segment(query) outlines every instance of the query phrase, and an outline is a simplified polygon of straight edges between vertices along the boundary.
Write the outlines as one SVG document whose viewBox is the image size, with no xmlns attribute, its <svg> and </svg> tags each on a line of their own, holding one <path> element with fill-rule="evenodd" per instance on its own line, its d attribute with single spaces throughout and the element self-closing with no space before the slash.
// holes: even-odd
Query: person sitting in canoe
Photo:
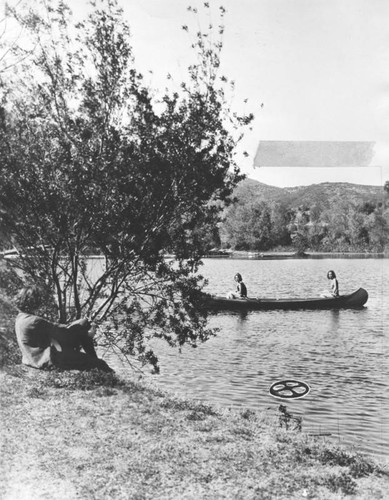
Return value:
<svg viewBox="0 0 389 500">
<path fill-rule="evenodd" d="M 30 286 L 22 289 L 16 297 L 15 303 L 19 311 L 15 323 L 15 330 L 19 346 L 22 353 L 22 363 L 38 369 L 51 369 L 55 367 L 67 370 L 89 370 L 96 368 L 108 372 L 114 371 L 103 360 L 98 358 L 93 343 L 94 329 L 86 318 L 77 320 L 69 325 L 53 323 L 39 316 L 39 312 L 44 304 L 45 296 L 44 291 L 36 286 Z M 81 347 L 84 352 L 80 352 Z"/>
<path fill-rule="evenodd" d="M 339 287 L 338 280 L 337 280 L 335 272 L 332 270 L 331 270 L 327 272 L 327 277 L 330 281 L 330 291 L 331 295 L 335 297 L 339 296 Z"/>
<path fill-rule="evenodd" d="M 235 280 L 237 284 L 236 291 L 234 292 L 229 292 L 227 296 L 227 298 L 231 299 L 240 298 L 247 298 L 247 290 L 246 286 L 243 281 L 240 273 L 236 273 L 235 277 L 234 275 L 234 280 Z"/>
<path fill-rule="evenodd" d="M 331 271 L 328 271 L 327 276 L 328 280 L 330 280 L 330 288 L 328 292 L 325 292 L 320 296 L 325 297 L 338 297 L 339 295 L 339 287 L 338 280 L 337 280 L 335 272 L 333 270 L 329 270 Z"/>
</svg>

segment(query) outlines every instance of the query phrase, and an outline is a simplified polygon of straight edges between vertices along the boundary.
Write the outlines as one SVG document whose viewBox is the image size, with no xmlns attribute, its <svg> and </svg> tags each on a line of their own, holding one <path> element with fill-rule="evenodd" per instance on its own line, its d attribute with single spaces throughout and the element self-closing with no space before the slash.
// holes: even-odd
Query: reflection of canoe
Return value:
<svg viewBox="0 0 389 500">
<path fill-rule="evenodd" d="M 368 301 L 368 294 L 365 289 L 361 288 L 352 293 L 333 298 L 294 298 L 290 299 L 284 298 L 279 299 L 273 298 L 252 298 L 230 299 L 220 296 L 209 295 L 205 299 L 205 305 L 207 309 L 216 310 L 262 310 L 285 309 L 328 309 L 357 308 L 361 307 Z"/>
</svg>

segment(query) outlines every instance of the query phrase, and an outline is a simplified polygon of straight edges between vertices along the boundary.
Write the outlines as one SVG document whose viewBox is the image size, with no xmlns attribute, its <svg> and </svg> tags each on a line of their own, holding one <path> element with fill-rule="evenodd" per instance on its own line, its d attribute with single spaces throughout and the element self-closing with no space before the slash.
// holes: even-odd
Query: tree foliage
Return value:
<svg viewBox="0 0 389 500">
<path fill-rule="evenodd" d="M 311 205 L 289 206 L 274 202 L 256 201 L 255 196 L 251 195 L 245 200 L 244 189 L 240 189 L 241 197 L 235 205 L 227 209 L 221 231 L 223 245 L 238 250 L 250 250 L 263 251 L 279 247 L 293 249 L 299 253 L 303 253 L 307 250 L 329 252 L 333 251 L 344 252 L 380 252 L 387 251 L 389 244 L 389 201 L 386 182 L 384 189 L 382 201 L 373 200 L 360 202 L 341 198 L 329 208 L 318 201 L 314 201 Z"/>
<path fill-rule="evenodd" d="M 223 226 L 224 236 L 233 248 L 237 250 L 265 250 L 271 247 L 271 233 L 272 229 L 270 215 L 270 208 L 262 201 L 257 203 L 239 203 L 233 206 L 229 211 Z"/>
<path fill-rule="evenodd" d="M 215 227 L 235 185 L 242 177 L 234 160 L 234 150 L 241 137 L 241 128 L 252 120 L 252 116 L 238 116 L 230 111 L 225 86 L 230 82 L 219 73 L 223 25 L 217 26 L 216 38 L 200 32 L 195 35 L 193 45 L 197 62 L 188 68 L 188 77 L 179 88 L 160 93 L 146 86 L 136 67 L 130 42 L 130 31 L 115 0 L 92 3 L 94 9 L 85 21 L 75 25 L 66 3 L 53 1 L 40 3 L 41 10 L 19 9 L 12 14 L 31 39 L 35 53 L 11 73 L 0 72 L 3 92 L 0 104 L 0 229 L 7 242 L 18 250 L 20 256 L 10 264 L 25 281 L 38 282 L 55 291 L 57 312 L 61 322 L 87 315 L 101 324 L 102 340 L 156 367 L 157 359 L 149 344 L 150 338 L 164 338 L 171 346 L 194 345 L 208 338 L 213 332 L 207 328 L 206 315 L 196 307 L 203 280 L 196 272 L 204 249 L 200 235 L 204 227 Z M 104 257 L 104 269 L 95 276 L 89 266 L 91 252 Z M 169 262 L 162 256 L 166 250 L 176 255 L 175 262 Z M 20 46 L 18 55 L 28 54 Z"/>
</svg>

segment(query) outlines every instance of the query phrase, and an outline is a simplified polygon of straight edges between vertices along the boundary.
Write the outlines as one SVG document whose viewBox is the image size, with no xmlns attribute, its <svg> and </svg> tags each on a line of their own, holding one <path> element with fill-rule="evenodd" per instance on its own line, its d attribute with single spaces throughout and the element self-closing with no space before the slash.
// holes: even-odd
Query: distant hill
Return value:
<svg viewBox="0 0 389 500">
<path fill-rule="evenodd" d="M 302 205 L 310 207 L 314 205 L 320 206 L 323 209 L 336 205 L 340 199 L 348 201 L 353 204 L 362 204 L 366 202 L 377 202 L 382 201 L 383 195 L 383 188 L 379 186 L 372 186 L 347 183 L 334 183 L 328 182 L 306 186 L 281 188 L 272 186 L 250 179 L 244 179 L 235 189 L 234 194 L 241 202 L 245 203 L 254 201 L 275 202 L 282 202 L 286 207 L 295 208 Z"/>
</svg>

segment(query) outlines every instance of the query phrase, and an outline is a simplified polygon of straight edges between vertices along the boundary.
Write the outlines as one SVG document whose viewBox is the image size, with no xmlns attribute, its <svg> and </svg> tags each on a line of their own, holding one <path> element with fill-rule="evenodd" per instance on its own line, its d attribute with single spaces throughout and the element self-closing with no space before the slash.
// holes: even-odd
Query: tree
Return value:
<svg viewBox="0 0 389 500">
<path fill-rule="evenodd" d="M 7 94 L 2 103 L 0 130 L 0 193 L 1 229 L 20 254 L 9 266 L 22 273 L 23 281 L 38 282 L 55 292 L 57 313 L 61 323 L 85 315 L 101 324 L 102 340 L 157 367 L 157 357 L 149 345 L 150 338 L 162 338 L 172 346 L 195 345 L 215 333 L 207 327 L 206 316 L 198 307 L 204 280 L 197 273 L 203 251 L 198 236 L 201 226 L 215 225 L 236 184 L 242 177 L 234 161 L 234 150 L 241 136 L 241 126 L 249 123 L 253 117 L 232 115 L 219 73 L 222 42 L 201 33 L 197 34 L 193 47 L 198 61 L 188 69 L 188 81 L 181 84 L 180 91 L 168 91 L 161 95 L 144 85 L 142 77 L 136 70 L 129 39 L 130 31 L 115 0 L 107 0 L 96 6 L 85 22 L 72 26 L 70 11 L 63 2 L 49 2 L 42 15 L 35 11 L 14 12 L 15 18 L 30 36 L 36 49 L 28 64 L 19 64 L 17 73 L 1 80 Z M 95 252 L 104 257 L 104 270 L 95 277 L 88 266 L 90 252 Z M 165 250 L 176 254 L 175 262 L 167 262 L 163 256 Z"/>
<path fill-rule="evenodd" d="M 22 56 L 17 50 L 18 44 L 22 42 L 23 32 L 23 28 L 19 26 L 17 30 L 14 30 L 12 24 L 12 16 L 9 15 L 12 10 L 15 11 L 21 5 L 21 0 L 9 0 L 8 2 L 4 2 L 0 8 L 0 74 L 9 71 L 17 65 L 19 64 L 34 51 L 34 47 L 30 48 L 30 50 L 25 50 Z"/>
<path fill-rule="evenodd" d="M 233 248 L 237 250 L 265 250 L 269 248 L 271 243 L 271 217 L 270 210 L 267 204 L 263 202 L 254 202 L 250 203 L 238 203 L 229 209 L 223 224 L 223 232 Z"/>
<path fill-rule="evenodd" d="M 290 221 L 291 215 L 290 211 L 283 204 L 277 203 L 272 203 L 271 208 L 271 242 L 272 246 L 289 246 L 291 242 L 290 232 L 288 230 L 288 225 Z"/>
<path fill-rule="evenodd" d="M 292 244 L 296 251 L 298 255 L 304 255 L 305 251 L 309 245 L 308 230 L 307 226 L 309 222 L 309 207 L 303 206 L 299 206 L 291 215 L 291 221 L 288 226 L 291 236 Z"/>
</svg>

